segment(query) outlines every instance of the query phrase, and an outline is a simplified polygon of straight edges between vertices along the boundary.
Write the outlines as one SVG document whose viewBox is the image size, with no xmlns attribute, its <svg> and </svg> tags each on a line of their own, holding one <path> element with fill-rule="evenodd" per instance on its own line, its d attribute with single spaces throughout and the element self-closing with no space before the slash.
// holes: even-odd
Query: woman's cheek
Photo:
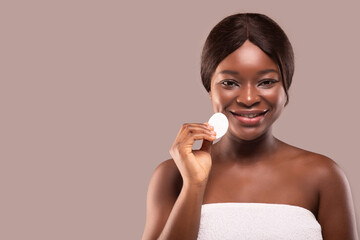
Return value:
<svg viewBox="0 0 360 240">
<path fill-rule="evenodd" d="M 278 88 L 276 93 L 275 94 L 277 102 L 277 106 L 280 108 L 283 108 L 285 106 L 286 100 L 286 94 L 284 89 L 282 88 L 284 87 L 279 87 L 281 88 Z"/>
<path fill-rule="evenodd" d="M 277 106 L 284 105 L 286 101 L 286 94 L 282 87 L 280 88 L 274 88 L 265 90 L 261 92 L 261 95 L 270 102 L 274 105 Z"/>
<path fill-rule="evenodd" d="M 214 91 L 212 94 L 211 101 L 212 99 L 212 104 L 214 112 L 224 112 L 225 109 L 229 106 L 230 106 L 232 101 L 234 97 L 234 93 L 231 93 L 231 91 L 227 91 L 221 90 L 223 91 Z"/>
</svg>

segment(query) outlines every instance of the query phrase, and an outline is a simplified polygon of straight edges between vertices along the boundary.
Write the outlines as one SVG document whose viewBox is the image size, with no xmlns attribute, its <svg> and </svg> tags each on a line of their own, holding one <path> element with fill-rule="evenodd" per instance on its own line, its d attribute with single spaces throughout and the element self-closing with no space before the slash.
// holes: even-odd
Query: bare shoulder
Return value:
<svg viewBox="0 0 360 240">
<path fill-rule="evenodd" d="M 317 177 L 319 192 L 318 220 L 321 225 L 324 239 L 358 239 L 356 225 L 355 211 L 352 196 L 350 185 L 345 173 L 337 162 L 328 157 L 319 154 L 314 156 L 315 159 L 314 170 Z"/>
<path fill-rule="evenodd" d="M 181 175 L 173 159 L 169 159 L 162 162 L 158 165 L 154 171 L 152 178 L 160 178 L 163 180 L 169 180 L 167 181 L 170 185 L 170 183 L 177 185 L 181 182 L 179 182 L 181 179 Z"/>
<path fill-rule="evenodd" d="M 145 227 L 143 235 L 143 239 L 157 239 L 162 230 L 173 207 L 181 190 L 182 184 L 182 180 L 181 176 L 173 159 L 169 159 L 159 164 L 154 171 L 151 178 L 148 189 L 147 193 L 146 208 L 146 220 Z"/>
<path fill-rule="evenodd" d="M 304 150 L 303 156 L 302 157 L 302 161 L 306 161 L 308 172 L 313 175 L 313 179 L 316 180 L 320 191 L 325 187 L 329 186 L 330 183 L 335 181 L 342 182 L 343 184 L 347 183 L 347 179 L 343 171 L 338 163 L 334 160 L 327 156 L 321 154 L 308 151 Z"/>
<path fill-rule="evenodd" d="M 284 154 L 288 160 L 289 168 L 294 175 L 295 176 L 299 176 L 299 180 L 304 183 L 308 186 L 312 186 L 313 191 L 318 195 L 326 188 L 330 185 L 334 184 L 334 180 L 345 185 L 347 184 L 347 179 L 343 171 L 337 162 L 329 157 L 324 155 L 289 145 L 284 146 Z"/>
<path fill-rule="evenodd" d="M 335 175 L 344 177 L 345 176 L 338 163 L 329 157 L 322 154 L 317 153 L 296 147 L 287 144 L 286 154 L 293 160 L 292 162 L 298 167 L 303 170 L 309 174 L 316 176 L 319 181 L 326 181 L 326 179 L 330 178 Z"/>
<path fill-rule="evenodd" d="M 182 179 L 179 171 L 173 159 L 169 159 L 164 161 L 158 165 L 154 171 L 150 181 L 149 187 L 149 191 L 153 191 L 158 196 L 155 198 L 164 198 L 174 197 L 176 198 L 181 189 L 182 183 Z"/>
<path fill-rule="evenodd" d="M 325 239 L 357 239 L 355 213 L 350 186 L 347 178 L 344 172 L 338 163 L 334 160 L 324 155 L 294 147 L 290 147 L 294 157 L 296 165 L 300 166 L 301 172 L 309 182 L 316 187 L 318 194 L 318 212 L 317 217 L 322 229 L 322 234 Z"/>
</svg>

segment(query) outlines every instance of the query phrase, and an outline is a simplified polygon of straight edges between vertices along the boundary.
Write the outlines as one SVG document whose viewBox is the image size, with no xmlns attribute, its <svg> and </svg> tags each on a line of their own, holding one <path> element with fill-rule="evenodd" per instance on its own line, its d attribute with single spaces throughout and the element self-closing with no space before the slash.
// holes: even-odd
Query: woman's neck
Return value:
<svg viewBox="0 0 360 240">
<path fill-rule="evenodd" d="M 233 161 L 245 163 L 252 163 L 257 162 L 264 159 L 268 159 L 278 148 L 280 141 L 273 136 L 270 128 L 270 130 L 256 139 L 252 140 L 246 140 L 240 139 L 234 136 L 229 133 L 224 136 L 221 140 L 214 145 L 214 157 L 222 162 L 224 161 L 228 162 L 229 161 L 233 162 Z"/>
</svg>

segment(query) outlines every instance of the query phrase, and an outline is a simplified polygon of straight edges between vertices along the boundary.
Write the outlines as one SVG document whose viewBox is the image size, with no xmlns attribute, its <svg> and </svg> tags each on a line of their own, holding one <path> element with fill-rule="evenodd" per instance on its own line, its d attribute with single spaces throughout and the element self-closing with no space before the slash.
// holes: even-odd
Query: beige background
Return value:
<svg viewBox="0 0 360 240">
<path fill-rule="evenodd" d="M 201 48 L 210 29 L 225 16 L 239 12 L 262 12 L 276 20 L 288 34 L 296 53 L 296 68 L 289 104 L 281 117 L 274 125 L 274 135 L 290 144 L 326 155 L 338 162 L 348 177 L 352 190 L 359 226 L 360 208 L 359 162 L 358 151 L 360 115 L 358 111 L 360 85 L 359 74 L 360 34 L 357 26 L 360 21 L 359 1 L 307 1 L 238 1 L 184 1 L 173 3 L 169 1 L 43 1 L 1 1 L 0 8 L 1 40 L 0 49 L 1 103 L 0 228 L 0 239 L 34 239 L 38 240 L 59 239 L 140 239 L 145 221 L 145 200 L 148 183 L 153 171 L 158 164 L 170 157 L 168 151 L 181 125 L 186 122 L 205 122 L 212 113 L 210 101 L 201 83 L 199 71 Z"/>
</svg>

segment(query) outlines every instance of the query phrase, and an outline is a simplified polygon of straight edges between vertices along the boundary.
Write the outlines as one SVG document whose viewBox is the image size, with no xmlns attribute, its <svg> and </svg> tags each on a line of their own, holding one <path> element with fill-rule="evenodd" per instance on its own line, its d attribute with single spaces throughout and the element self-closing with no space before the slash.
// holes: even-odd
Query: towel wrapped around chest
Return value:
<svg viewBox="0 0 360 240">
<path fill-rule="evenodd" d="M 312 212 L 305 208 L 297 206 L 284 204 L 260 203 L 213 203 L 202 205 L 200 225 L 198 236 L 198 240 L 288 240 L 322 240 L 321 227 Z"/>
</svg>

